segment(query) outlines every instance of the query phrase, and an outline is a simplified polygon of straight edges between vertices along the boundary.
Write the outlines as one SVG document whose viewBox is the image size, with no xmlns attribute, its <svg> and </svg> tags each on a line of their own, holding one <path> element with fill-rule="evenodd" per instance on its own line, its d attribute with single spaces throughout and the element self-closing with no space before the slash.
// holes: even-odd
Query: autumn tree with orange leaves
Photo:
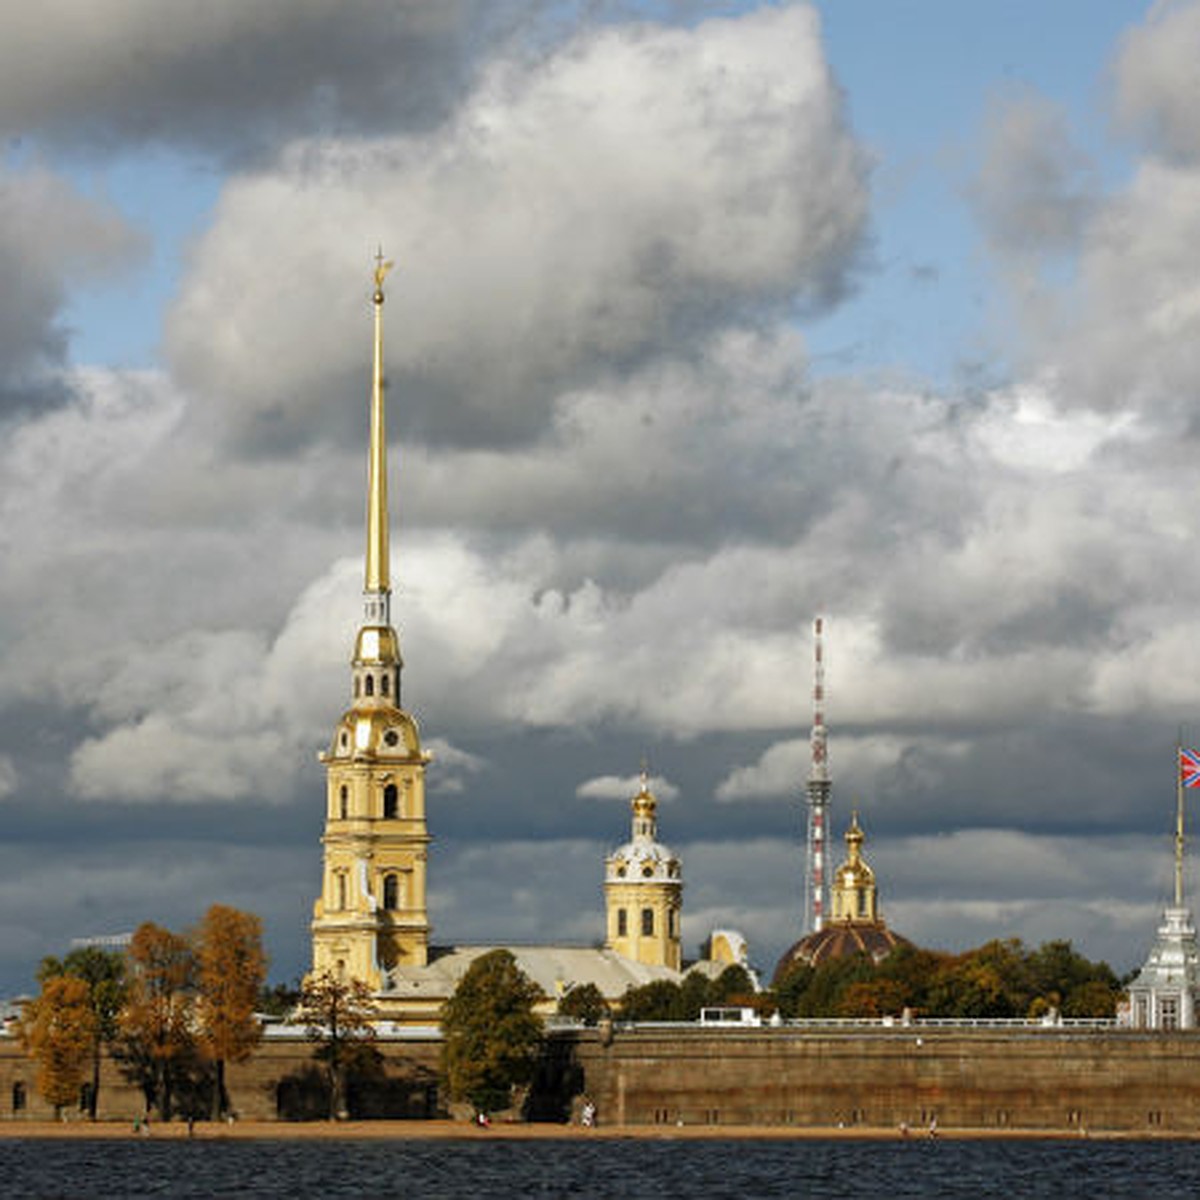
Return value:
<svg viewBox="0 0 1200 1200">
<path fill-rule="evenodd" d="M 193 1020 L 195 961 L 189 940 L 149 921 L 137 928 L 128 949 L 129 992 L 121 1020 L 120 1057 L 125 1061 L 128 1072 L 140 1081 L 148 1106 L 154 1106 L 163 1120 L 170 1120 L 174 1090 L 184 1068 L 191 1061 L 195 1047 Z"/>
<path fill-rule="evenodd" d="M 256 1001 L 265 981 L 267 962 L 262 943 L 262 922 L 257 916 L 220 904 L 211 905 L 194 937 L 197 992 L 196 1014 L 199 1046 L 213 1065 L 211 1116 L 216 1121 L 228 1108 L 229 1101 L 225 1083 L 225 1064 L 247 1060 L 261 1038 L 262 1028 L 255 1014 Z"/>
<path fill-rule="evenodd" d="M 125 999 L 125 957 L 123 953 L 94 946 L 81 946 L 73 949 L 62 959 L 50 956 L 43 959 L 38 971 L 38 978 L 43 987 L 50 978 L 69 976 L 81 980 L 87 987 L 94 1020 L 90 1083 L 84 1089 L 90 1119 L 96 1121 L 100 1093 L 102 1056 L 104 1047 L 113 1043 L 118 1031 L 118 1018 Z"/>
<path fill-rule="evenodd" d="M 19 1033 L 26 1051 L 37 1064 L 37 1087 L 43 1098 L 54 1107 L 56 1117 L 61 1115 L 64 1108 L 77 1102 L 90 1065 L 96 1034 L 96 1020 L 92 1007 L 89 987 L 84 980 L 69 976 L 56 976 L 44 979 L 40 996 L 27 1005 L 19 1026 Z"/>
<path fill-rule="evenodd" d="M 362 980 L 325 971 L 311 975 L 304 981 L 295 1020 L 306 1025 L 309 1039 L 318 1044 L 317 1056 L 326 1064 L 330 1120 L 345 1119 L 350 1115 L 347 1106 L 347 1080 L 349 1072 L 374 1037 L 375 1008 L 370 987 Z"/>
</svg>

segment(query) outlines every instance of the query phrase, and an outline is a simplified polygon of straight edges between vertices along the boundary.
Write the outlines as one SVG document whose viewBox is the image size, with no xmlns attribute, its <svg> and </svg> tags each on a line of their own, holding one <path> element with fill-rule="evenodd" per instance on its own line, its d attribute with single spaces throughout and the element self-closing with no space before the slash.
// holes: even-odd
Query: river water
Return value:
<svg viewBox="0 0 1200 1200">
<path fill-rule="evenodd" d="M 1018 1140 L 992 1141 L 631 1141 L 596 1139 L 539 1142 L 423 1141 L 162 1141 L 126 1140 L 0 1140 L 0 1195 L 7 1197 L 275 1197 L 409 1196 L 432 1200 L 490 1197 L 634 1197 L 638 1198 L 875 1197 L 1200 1197 L 1200 1143 L 1183 1141 L 1123 1142 Z"/>
</svg>

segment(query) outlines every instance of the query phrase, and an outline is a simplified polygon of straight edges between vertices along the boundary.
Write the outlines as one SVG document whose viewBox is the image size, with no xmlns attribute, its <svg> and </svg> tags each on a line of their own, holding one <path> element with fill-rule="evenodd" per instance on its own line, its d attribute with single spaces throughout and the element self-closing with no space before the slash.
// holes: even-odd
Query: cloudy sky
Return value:
<svg viewBox="0 0 1200 1200">
<path fill-rule="evenodd" d="M 0 555 L 0 993 L 28 988 L 40 956 L 150 918 L 183 929 L 216 900 L 261 912 L 278 980 L 305 969 L 324 793 L 317 757 L 349 695 L 348 655 L 360 604 L 371 256 L 380 242 L 395 260 L 387 313 L 397 623 L 405 645 L 405 697 L 430 744 L 431 910 L 439 941 L 599 939 L 602 857 L 628 831 L 628 799 L 644 755 L 658 784 L 662 837 L 684 857 L 688 949 L 716 925 L 741 929 L 764 968 L 798 935 L 813 616 L 826 615 L 835 830 L 860 807 L 889 922 L 921 944 L 961 949 L 995 936 L 1065 937 L 1124 971 L 1140 961 L 1169 890 L 1176 731 L 1200 739 L 1200 567 L 1188 551 L 1200 506 L 1200 74 L 1200 2 L 856 0 L 774 4 L 613 0 L 215 0 L 203 6 L 154 0 L 47 0 L 8 14 L 0 54 Z"/>
</svg>

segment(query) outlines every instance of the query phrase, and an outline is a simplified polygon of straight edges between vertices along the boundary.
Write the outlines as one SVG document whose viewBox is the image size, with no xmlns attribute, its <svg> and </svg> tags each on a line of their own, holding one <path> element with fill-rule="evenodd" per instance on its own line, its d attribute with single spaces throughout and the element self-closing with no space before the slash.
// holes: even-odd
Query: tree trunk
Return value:
<svg viewBox="0 0 1200 1200">
<path fill-rule="evenodd" d="M 170 1122 L 172 1111 L 172 1081 L 170 1064 L 164 1061 L 161 1066 L 159 1097 L 160 1103 L 159 1111 L 160 1119 L 165 1122 Z"/>
<path fill-rule="evenodd" d="M 89 1118 L 94 1123 L 97 1118 L 99 1089 L 100 1085 L 102 1041 L 98 1036 L 93 1046 L 92 1081 L 91 1091 L 89 1099 Z"/>
<path fill-rule="evenodd" d="M 211 1105 L 211 1117 L 213 1121 L 219 1121 L 226 1108 L 225 1079 L 225 1064 L 223 1059 L 217 1059 L 214 1063 L 213 1083 Z"/>
</svg>

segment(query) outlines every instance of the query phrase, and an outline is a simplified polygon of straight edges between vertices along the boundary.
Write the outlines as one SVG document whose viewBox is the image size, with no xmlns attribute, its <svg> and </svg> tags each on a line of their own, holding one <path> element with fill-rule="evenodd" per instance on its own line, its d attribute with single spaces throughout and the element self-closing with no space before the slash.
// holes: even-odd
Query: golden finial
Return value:
<svg viewBox="0 0 1200 1200">
<path fill-rule="evenodd" d="M 387 275 L 394 265 L 393 261 L 385 260 L 381 245 L 379 245 L 375 259 L 374 279 L 375 285 L 374 300 L 375 304 L 382 304 L 384 299 L 383 284 Z"/>
</svg>

